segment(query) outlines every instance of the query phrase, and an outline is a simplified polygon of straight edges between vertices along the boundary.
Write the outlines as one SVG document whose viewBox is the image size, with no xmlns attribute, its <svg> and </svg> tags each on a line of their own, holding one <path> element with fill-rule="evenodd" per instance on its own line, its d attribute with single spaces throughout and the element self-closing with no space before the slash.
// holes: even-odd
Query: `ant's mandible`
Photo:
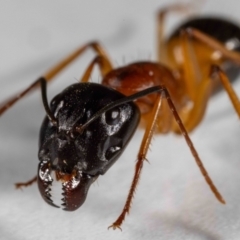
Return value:
<svg viewBox="0 0 240 240">
<path fill-rule="evenodd" d="M 27 186 L 37 181 L 40 193 L 45 201 L 52 206 L 61 207 L 54 202 L 54 197 L 51 193 L 52 188 L 57 186 L 61 189 L 63 197 L 62 206 L 64 210 L 73 211 L 80 207 L 85 201 L 89 187 L 99 176 L 105 174 L 120 156 L 138 126 L 140 118 L 145 131 L 138 154 L 133 180 L 123 210 L 117 219 L 110 227 L 119 229 L 129 210 L 154 131 L 161 133 L 167 133 L 171 131 L 175 133 L 181 133 L 184 137 L 201 172 L 212 191 L 221 203 L 226 203 L 214 185 L 203 165 L 188 135 L 201 121 L 205 112 L 208 100 L 217 87 L 221 83 L 229 96 L 238 115 L 240 118 L 240 102 L 229 81 L 236 77 L 240 63 L 240 28 L 228 21 L 220 18 L 196 18 L 188 21 L 179 27 L 168 39 L 164 39 L 164 24 L 167 13 L 185 11 L 188 7 L 176 4 L 160 10 L 157 17 L 158 43 L 158 62 L 138 62 L 119 68 L 115 69 L 105 51 L 98 42 L 91 42 L 81 47 L 37 80 L 30 86 L 19 94 L 0 105 L 0 116 L 21 98 L 34 89 L 41 87 L 43 104 L 47 115 L 43 121 L 40 132 L 39 151 L 38 156 L 40 161 L 37 176 L 25 183 L 17 183 L 16 187 Z M 46 92 L 46 83 L 51 81 L 54 77 L 87 49 L 91 49 L 97 54 L 86 70 L 80 82 L 72 85 L 59 94 L 48 104 Z M 89 82 L 92 71 L 95 65 L 99 67 L 102 77 L 102 83 L 98 84 Z"/>
</svg>

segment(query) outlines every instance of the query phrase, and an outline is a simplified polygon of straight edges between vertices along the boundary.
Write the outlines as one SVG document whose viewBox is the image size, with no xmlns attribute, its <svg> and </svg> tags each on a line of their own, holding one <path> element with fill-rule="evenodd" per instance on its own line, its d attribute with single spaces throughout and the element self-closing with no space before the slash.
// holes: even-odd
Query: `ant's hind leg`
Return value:
<svg viewBox="0 0 240 240">
<path fill-rule="evenodd" d="M 218 77 L 227 93 L 231 101 L 234 108 L 237 113 L 239 118 L 240 118 L 240 101 L 236 93 L 232 87 L 228 78 L 226 74 L 218 66 L 214 65 L 211 67 L 210 74 L 212 78 Z"/>
<path fill-rule="evenodd" d="M 236 63 L 236 64 L 240 65 L 240 55 L 238 52 L 229 50 L 225 47 L 222 43 L 208 35 L 194 28 L 188 28 L 184 30 L 182 30 L 182 33 L 187 35 L 189 39 L 193 38 L 209 47 L 214 50 L 219 51 L 222 55 L 222 57 L 227 59 L 231 61 Z"/>
<path fill-rule="evenodd" d="M 201 74 L 200 68 L 199 69 L 198 64 L 194 64 L 194 60 L 195 53 L 192 48 L 190 39 L 191 37 L 205 44 L 212 49 L 220 51 L 225 58 L 230 60 L 240 65 L 240 54 L 226 49 L 224 45 L 207 35 L 195 29 L 188 29 L 182 31 L 181 39 L 183 52 L 184 56 L 184 67 L 185 76 L 184 81 L 186 82 L 186 86 L 192 86 L 196 90 L 188 93 L 192 97 L 193 103 L 193 107 L 187 111 L 187 117 L 184 122 L 185 125 L 188 131 L 192 130 L 196 127 L 203 117 L 207 106 L 207 102 L 211 95 L 213 88 L 214 84 L 212 80 L 216 77 L 220 80 L 231 101 L 233 106 L 239 117 L 240 117 L 240 101 L 229 80 L 225 73 L 213 62 L 210 66 L 210 72 L 207 76 L 203 76 L 206 74 Z M 175 133 L 179 133 L 179 129 L 174 129 Z M 193 93 L 192 95 L 189 93 Z"/>
<path fill-rule="evenodd" d="M 174 12 L 187 13 L 192 12 L 193 5 L 189 4 L 172 4 L 174 5 L 170 5 L 159 10 L 159 11 L 157 15 L 157 49 L 158 59 L 161 63 L 165 64 L 170 65 L 168 62 L 166 49 L 166 41 L 164 38 L 164 30 L 165 20 L 168 14 Z"/>
<path fill-rule="evenodd" d="M 205 80 L 204 78 L 199 85 L 198 89 L 198 93 L 196 95 L 192 109 L 190 109 L 188 113 L 188 117 L 184 123 L 188 131 L 190 131 L 194 129 L 199 123 L 202 119 L 204 115 L 207 105 L 208 100 L 211 95 L 212 89 L 211 84 L 212 86 L 212 80 L 217 77 L 219 79 L 227 93 L 238 116 L 240 119 L 240 101 L 231 84 L 226 74 L 216 65 L 212 65 L 210 69 L 209 77 L 208 75 Z M 179 130 L 176 129 L 175 132 L 179 134 Z"/>
</svg>

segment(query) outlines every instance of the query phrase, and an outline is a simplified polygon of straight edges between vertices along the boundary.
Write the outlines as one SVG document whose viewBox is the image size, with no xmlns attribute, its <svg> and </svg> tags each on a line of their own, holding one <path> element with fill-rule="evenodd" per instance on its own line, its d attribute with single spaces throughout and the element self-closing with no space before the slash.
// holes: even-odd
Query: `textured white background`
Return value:
<svg viewBox="0 0 240 240">
<path fill-rule="evenodd" d="M 131 211 L 123 225 L 123 232 L 106 229 L 116 218 L 122 209 L 132 178 L 136 156 L 143 130 L 137 131 L 124 154 L 105 176 L 101 176 L 90 190 L 85 204 L 76 212 L 66 212 L 48 206 L 41 198 L 36 185 L 20 191 L 14 190 L 14 182 L 25 181 L 36 175 L 38 143 L 38 132 L 44 113 L 39 93 L 32 94 L 17 104 L 2 117 L 0 123 L 0 239 L 18 240 L 41 239 L 47 240 L 56 239 L 102 239 L 106 240 L 149 239 L 177 239 L 206 240 L 240 239 L 240 146 L 239 142 L 240 130 L 239 121 L 225 93 L 222 92 L 211 100 L 204 120 L 191 136 L 194 143 L 207 169 L 227 201 L 227 205 L 223 206 L 216 201 L 202 177 L 183 139 L 171 134 L 167 136 L 155 136 L 148 158 L 150 163 L 145 165 Z M 105 0 L 78 0 L 62 1 L 56 0 L 46 1 L 25 0 L 19 1 L 1 1 L 0 14 L 0 101 L 27 86 L 47 69 L 76 47 L 88 41 L 95 39 L 100 40 L 107 49 L 116 66 L 139 59 L 144 60 L 155 60 L 155 14 L 158 8 L 170 2 L 165 0 L 123 0 L 119 1 Z M 48 89 L 50 99 L 67 85 L 77 81 L 94 55 L 90 52 L 62 74 Z M 199 14 L 215 13 L 234 18 L 240 23 L 239 4 L 236 0 L 208 0 L 199 9 Z M 233 84 L 240 94 L 240 82 Z M 179 17 L 173 16 L 168 19 L 173 24 L 171 20 L 178 21 Z M 95 73 L 94 81 L 99 81 L 99 74 Z"/>
</svg>

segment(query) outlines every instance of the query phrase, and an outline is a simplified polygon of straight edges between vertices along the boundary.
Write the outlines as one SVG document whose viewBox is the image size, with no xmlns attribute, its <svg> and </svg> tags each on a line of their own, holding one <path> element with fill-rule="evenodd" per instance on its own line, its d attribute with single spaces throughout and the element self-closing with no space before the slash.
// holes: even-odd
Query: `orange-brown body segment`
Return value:
<svg viewBox="0 0 240 240">
<path fill-rule="evenodd" d="M 111 87 L 127 96 L 128 96 L 153 86 L 164 86 L 167 88 L 176 107 L 179 111 L 185 104 L 186 100 L 184 85 L 180 82 L 181 80 L 175 77 L 171 71 L 166 67 L 160 64 L 152 62 L 138 62 L 119 68 L 115 69 L 109 72 L 103 79 L 102 84 Z M 157 94 L 152 94 L 136 100 L 136 104 L 137 104 L 141 112 L 142 116 L 142 126 L 146 127 L 146 124 L 149 119 L 149 115 L 156 101 Z M 172 119 L 172 115 L 166 112 L 170 110 L 166 105 L 164 99 L 162 103 L 162 108 L 166 107 L 166 111 L 161 111 L 159 114 L 157 127 L 159 132 L 163 132 L 164 133 L 169 131 L 171 126 Z"/>
</svg>

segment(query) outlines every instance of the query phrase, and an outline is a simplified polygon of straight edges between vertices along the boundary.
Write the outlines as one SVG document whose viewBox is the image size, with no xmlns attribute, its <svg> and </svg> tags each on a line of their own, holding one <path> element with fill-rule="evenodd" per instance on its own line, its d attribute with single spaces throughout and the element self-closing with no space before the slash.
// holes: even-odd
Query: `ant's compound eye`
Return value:
<svg viewBox="0 0 240 240">
<path fill-rule="evenodd" d="M 117 125 L 115 124 L 119 123 L 120 119 L 120 109 L 118 108 L 114 108 L 116 109 L 112 109 L 106 112 L 105 115 L 106 119 L 106 123 L 109 125 Z"/>
</svg>

